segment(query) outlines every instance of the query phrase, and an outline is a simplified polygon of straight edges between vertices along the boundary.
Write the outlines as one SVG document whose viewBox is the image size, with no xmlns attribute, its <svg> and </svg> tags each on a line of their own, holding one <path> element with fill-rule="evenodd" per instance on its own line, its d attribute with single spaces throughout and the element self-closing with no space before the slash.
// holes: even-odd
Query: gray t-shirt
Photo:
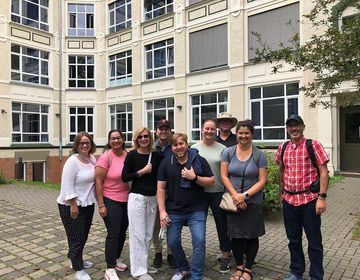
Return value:
<svg viewBox="0 0 360 280">
<path fill-rule="evenodd" d="M 224 192 L 224 186 L 222 183 L 220 175 L 220 171 L 221 155 L 223 151 L 226 147 L 223 145 L 217 142 L 216 141 L 214 145 L 208 146 L 204 145 L 200 142 L 199 142 L 195 144 L 190 147 L 198 150 L 200 155 L 206 159 L 209 164 L 212 171 L 215 177 L 215 183 L 214 187 L 204 188 L 205 192 L 209 192 L 213 193 L 218 192 Z"/>
<path fill-rule="evenodd" d="M 233 185 L 238 193 L 241 193 L 241 186 L 244 179 L 244 187 L 243 192 L 244 192 L 251 188 L 258 180 L 259 168 L 267 168 L 267 161 L 264 153 L 260 149 L 259 154 L 259 167 L 257 166 L 252 154 L 248 160 L 244 161 L 240 161 L 237 156 L 236 151 L 233 157 L 229 161 L 229 148 L 226 148 L 223 152 L 221 160 L 229 163 L 228 170 L 230 180 Z M 261 191 L 256 194 L 248 199 L 248 201 L 254 203 L 259 204 L 263 203 L 263 192 Z M 245 175 L 243 179 L 244 170 L 245 168 Z"/>
</svg>

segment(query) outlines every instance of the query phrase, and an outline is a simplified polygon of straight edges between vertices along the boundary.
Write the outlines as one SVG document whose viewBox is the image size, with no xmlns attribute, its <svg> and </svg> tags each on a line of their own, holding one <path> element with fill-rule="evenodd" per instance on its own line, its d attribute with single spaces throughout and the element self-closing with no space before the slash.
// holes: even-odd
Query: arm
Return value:
<svg viewBox="0 0 360 280">
<path fill-rule="evenodd" d="M 107 210 L 105 204 L 104 205 L 103 190 L 103 182 L 106 176 L 108 170 L 102 167 L 97 166 L 95 169 L 95 176 L 96 188 L 96 192 L 98 204 L 99 212 L 100 216 L 104 218 L 107 214 Z"/>
<path fill-rule="evenodd" d="M 327 162 L 322 165 L 318 165 L 319 170 L 320 174 L 320 193 L 326 193 L 328 189 L 329 175 L 327 166 Z M 316 214 L 319 215 L 326 211 L 326 200 L 322 198 L 319 198 L 316 203 Z"/>
<path fill-rule="evenodd" d="M 229 164 L 228 162 L 222 161 L 220 165 L 220 170 L 221 180 L 228 192 L 233 196 L 237 194 L 237 192 L 231 182 L 229 178 L 228 168 Z"/>
<path fill-rule="evenodd" d="M 160 222 L 161 227 L 166 227 L 169 225 L 170 221 L 167 214 L 165 204 L 165 197 L 166 185 L 166 181 L 159 181 L 158 179 L 157 184 L 157 201 L 159 210 Z"/>
<path fill-rule="evenodd" d="M 76 161 L 77 159 L 73 157 L 70 157 L 66 162 L 64 166 L 62 174 L 61 187 L 64 192 L 65 198 L 65 200 L 69 202 L 70 206 L 70 215 L 72 219 L 76 219 L 79 213 L 76 199 L 78 195 L 77 194 L 75 190 L 75 182 L 78 171 L 78 169 L 76 165 Z"/>
<path fill-rule="evenodd" d="M 215 177 L 213 176 L 202 176 L 196 175 L 194 170 L 192 166 L 189 170 L 185 166 L 185 169 L 184 167 L 181 173 L 183 175 L 181 176 L 191 181 L 195 181 L 196 183 L 197 184 L 203 187 L 213 187 L 215 183 Z"/>
</svg>

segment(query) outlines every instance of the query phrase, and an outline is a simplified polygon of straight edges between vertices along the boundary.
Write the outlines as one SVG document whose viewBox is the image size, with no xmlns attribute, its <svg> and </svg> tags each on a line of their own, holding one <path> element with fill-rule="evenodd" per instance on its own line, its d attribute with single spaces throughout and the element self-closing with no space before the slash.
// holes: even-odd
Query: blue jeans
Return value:
<svg viewBox="0 0 360 280">
<path fill-rule="evenodd" d="M 191 271 L 191 280 L 202 280 L 204 276 L 205 249 L 206 216 L 207 217 L 206 212 L 194 212 L 196 213 L 169 215 L 171 222 L 167 230 L 168 243 L 172 251 L 175 261 L 178 266 L 180 271 Z M 188 225 L 191 233 L 193 250 L 192 259 L 192 265 L 191 270 L 184 251 L 182 246 L 181 235 L 182 229 L 184 225 Z"/>
<path fill-rule="evenodd" d="M 222 209 L 219 206 L 222 199 L 223 192 L 217 192 L 215 193 L 206 193 L 206 197 L 210 208 L 212 212 L 215 222 L 220 246 L 220 250 L 223 252 L 229 252 L 231 251 L 231 247 L 230 240 L 227 234 L 227 219 L 226 212 Z"/>
<path fill-rule="evenodd" d="M 324 275 L 323 262 L 323 250 L 321 228 L 321 219 L 320 215 L 316 215 L 315 208 L 316 200 L 310 202 L 304 205 L 294 206 L 283 200 L 283 214 L 286 233 L 289 240 L 289 246 L 291 260 L 290 269 L 293 274 L 297 276 L 302 276 L 305 270 L 305 261 L 302 243 L 302 229 L 304 228 L 305 233 L 308 240 L 308 252 L 310 263 L 310 270 L 309 274 L 311 279 L 318 280 L 322 280 Z"/>
</svg>

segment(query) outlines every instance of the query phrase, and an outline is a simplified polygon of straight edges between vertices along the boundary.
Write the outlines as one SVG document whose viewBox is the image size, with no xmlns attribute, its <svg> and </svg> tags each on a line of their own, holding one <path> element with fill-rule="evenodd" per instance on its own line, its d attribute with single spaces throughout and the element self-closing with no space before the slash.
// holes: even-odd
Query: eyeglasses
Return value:
<svg viewBox="0 0 360 280">
<path fill-rule="evenodd" d="M 79 145 L 81 146 L 88 145 L 88 146 L 92 143 L 88 142 L 80 142 Z"/>
<path fill-rule="evenodd" d="M 139 140 L 143 138 L 146 139 L 150 138 L 149 137 L 149 135 L 147 134 L 145 135 L 140 135 L 136 138 Z"/>
<path fill-rule="evenodd" d="M 120 137 L 113 137 L 109 139 L 112 141 L 114 141 L 118 140 L 119 141 L 123 139 Z"/>
</svg>

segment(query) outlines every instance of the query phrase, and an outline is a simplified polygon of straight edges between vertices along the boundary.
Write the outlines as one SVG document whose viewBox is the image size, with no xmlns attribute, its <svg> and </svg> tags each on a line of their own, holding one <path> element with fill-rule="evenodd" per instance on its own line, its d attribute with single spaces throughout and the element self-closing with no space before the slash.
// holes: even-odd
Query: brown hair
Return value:
<svg viewBox="0 0 360 280">
<path fill-rule="evenodd" d="M 91 135 L 87 132 L 83 131 L 77 134 L 74 140 L 73 146 L 72 149 L 72 153 L 76 154 L 77 152 L 78 154 L 78 147 L 80 144 L 81 138 L 84 136 L 86 136 L 90 141 L 91 148 L 90 149 L 89 154 L 91 154 L 95 153 L 96 149 L 96 146 Z"/>
<path fill-rule="evenodd" d="M 138 143 L 138 138 L 142 132 L 147 131 L 149 135 L 150 142 L 149 143 L 149 151 L 151 152 L 153 149 L 154 142 L 151 131 L 147 128 L 145 127 L 141 127 L 143 128 L 139 128 L 134 134 L 133 139 L 133 145 L 134 149 L 137 149 L 141 146 Z"/>
<path fill-rule="evenodd" d="M 252 135 L 255 133 L 254 123 L 250 119 L 246 119 L 246 120 L 239 121 L 236 127 L 236 132 L 242 127 L 246 127 L 250 130 Z"/>
<path fill-rule="evenodd" d="M 182 138 L 186 143 L 187 145 L 188 143 L 188 136 L 184 133 L 174 133 L 172 136 L 171 134 L 170 143 L 173 144 L 177 141 L 178 138 Z"/>
</svg>

